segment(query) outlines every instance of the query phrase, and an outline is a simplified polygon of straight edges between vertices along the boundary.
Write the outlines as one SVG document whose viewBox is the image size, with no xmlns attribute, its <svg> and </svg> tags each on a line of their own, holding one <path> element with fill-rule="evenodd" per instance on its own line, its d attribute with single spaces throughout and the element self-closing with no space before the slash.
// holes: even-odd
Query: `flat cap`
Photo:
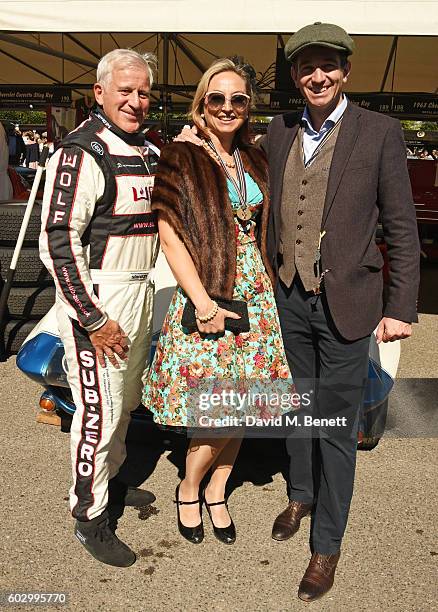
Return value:
<svg viewBox="0 0 438 612">
<path fill-rule="evenodd" d="M 344 29 L 339 26 L 332 24 L 318 22 L 303 27 L 290 37 L 285 47 L 285 56 L 288 61 L 292 61 L 301 51 L 310 46 L 321 46 L 335 49 L 350 55 L 354 52 L 355 45 L 353 40 Z"/>
</svg>

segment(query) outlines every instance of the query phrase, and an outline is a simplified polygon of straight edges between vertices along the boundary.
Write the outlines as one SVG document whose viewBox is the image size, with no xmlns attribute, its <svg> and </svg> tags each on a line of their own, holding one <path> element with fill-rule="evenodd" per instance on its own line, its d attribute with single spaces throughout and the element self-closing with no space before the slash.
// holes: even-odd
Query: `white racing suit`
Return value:
<svg viewBox="0 0 438 612">
<path fill-rule="evenodd" d="M 149 357 L 152 328 L 154 287 L 150 275 L 158 253 L 157 219 L 149 206 L 159 151 L 150 145 L 138 150 L 145 140 L 137 134 L 127 134 L 111 124 L 101 112 L 93 115 L 66 138 L 51 159 L 48 165 L 43 203 L 40 248 L 41 259 L 54 277 L 57 290 L 56 307 L 60 334 L 64 344 L 68 367 L 68 379 L 76 408 L 71 429 L 71 447 L 73 483 L 70 493 L 70 504 L 73 516 L 79 520 L 90 520 L 102 514 L 108 502 L 108 481 L 116 475 L 126 456 L 125 439 L 131 411 L 140 404 L 143 377 Z M 106 358 L 106 368 L 100 366 L 88 333 L 100 327 L 108 318 L 117 321 L 128 336 L 128 361 L 119 361 L 120 369 L 115 368 Z"/>
</svg>

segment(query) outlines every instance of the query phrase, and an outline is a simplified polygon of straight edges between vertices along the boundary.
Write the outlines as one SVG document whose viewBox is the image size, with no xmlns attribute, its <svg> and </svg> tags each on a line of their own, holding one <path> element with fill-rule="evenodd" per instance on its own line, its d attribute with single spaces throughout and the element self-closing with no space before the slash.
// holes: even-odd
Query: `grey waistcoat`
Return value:
<svg viewBox="0 0 438 612">
<path fill-rule="evenodd" d="M 289 287 L 292 283 L 297 271 L 307 292 L 313 289 L 318 285 L 319 271 L 314 264 L 318 245 L 324 205 L 331 163 L 341 121 L 340 121 L 315 159 L 307 168 L 303 167 L 302 140 L 303 129 L 300 128 L 289 153 L 284 174 L 281 207 L 280 246 L 280 260 L 279 275 L 284 284 Z"/>
</svg>

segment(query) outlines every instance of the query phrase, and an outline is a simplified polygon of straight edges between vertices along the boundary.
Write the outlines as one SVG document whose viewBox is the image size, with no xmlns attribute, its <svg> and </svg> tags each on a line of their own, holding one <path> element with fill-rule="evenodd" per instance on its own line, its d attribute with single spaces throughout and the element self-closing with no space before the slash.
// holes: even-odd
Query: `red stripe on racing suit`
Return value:
<svg viewBox="0 0 438 612">
<path fill-rule="evenodd" d="M 43 206 L 43 230 L 40 242 L 41 259 L 54 277 L 58 291 L 58 295 L 69 307 L 69 314 L 78 320 L 84 328 L 90 330 L 103 324 L 107 318 L 97 297 L 94 293 L 82 242 L 82 235 L 92 218 L 96 202 L 104 192 L 104 181 L 99 176 L 100 171 L 92 158 L 79 147 L 72 147 L 65 150 L 60 148 L 52 158 L 47 171 L 46 184 Z M 90 185 L 91 181 L 95 181 L 94 186 Z"/>
</svg>

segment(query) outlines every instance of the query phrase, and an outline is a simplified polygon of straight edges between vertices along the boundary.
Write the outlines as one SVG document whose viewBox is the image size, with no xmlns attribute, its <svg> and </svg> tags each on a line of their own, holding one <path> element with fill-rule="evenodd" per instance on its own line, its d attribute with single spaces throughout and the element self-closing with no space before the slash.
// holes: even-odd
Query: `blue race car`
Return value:
<svg viewBox="0 0 438 612">
<path fill-rule="evenodd" d="M 59 414 L 73 416 L 75 409 L 67 379 L 67 365 L 62 342 L 58 333 L 54 306 L 37 324 L 24 342 L 17 355 L 16 363 L 20 370 L 30 378 L 45 387 L 39 402 L 42 409 L 48 411 L 55 411 Z M 374 334 L 370 340 L 369 363 L 369 371 L 360 429 L 358 447 L 367 451 L 375 447 L 383 434 L 386 420 L 387 399 L 394 382 L 400 355 L 400 341 L 377 345 Z M 153 329 L 153 335 L 150 359 L 153 357 L 163 321 L 176 284 L 161 252 L 156 265 L 155 286 L 156 290 Z M 151 413 L 142 406 L 132 413 L 133 418 L 151 419 Z"/>
</svg>

